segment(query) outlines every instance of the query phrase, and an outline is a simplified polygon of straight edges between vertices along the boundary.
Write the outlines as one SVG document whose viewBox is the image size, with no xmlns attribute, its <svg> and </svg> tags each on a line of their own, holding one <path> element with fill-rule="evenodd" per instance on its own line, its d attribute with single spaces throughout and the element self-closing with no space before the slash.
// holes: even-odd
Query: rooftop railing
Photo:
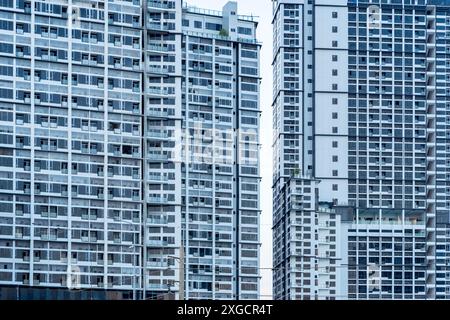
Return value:
<svg viewBox="0 0 450 320">
<path fill-rule="evenodd" d="M 183 6 L 183 10 L 187 11 L 188 12 L 199 14 L 208 15 L 219 17 L 223 17 L 223 13 L 222 11 L 207 9 L 199 8 L 194 6 L 190 6 L 185 3 Z M 248 15 L 237 15 L 238 19 L 240 20 L 252 22 L 256 22 L 259 18 L 258 16 Z"/>
<path fill-rule="evenodd" d="M 184 34 L 191 36 L 201 37 L 208 38 L 212 38 L 220 40 L 229 41 L 234 41 L 231 37 L 227 36 L 223 36 L 218 33 L 208 32 L 202 32 L 184 31 Z M 256 39 L 250 39 L 242 38 L 238 37 L 235 41 L 242 42 L 253 44 L 259 44 L 258 40 Z"/>
</svg>

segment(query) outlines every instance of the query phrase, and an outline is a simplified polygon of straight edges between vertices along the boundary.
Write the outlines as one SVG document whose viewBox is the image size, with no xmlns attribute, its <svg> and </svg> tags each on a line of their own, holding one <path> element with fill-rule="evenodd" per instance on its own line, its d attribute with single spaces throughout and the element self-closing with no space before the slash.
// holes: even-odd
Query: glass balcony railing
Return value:
<svg viewBox="0 0 450 320">
<path fill-rule="evenodd" d="M 175 9 L 175 2 L 170 2 L 164 3 L 160 1 L 150 1 L 147 3 L 147 7 L 150 9 Z"/>
</svg>

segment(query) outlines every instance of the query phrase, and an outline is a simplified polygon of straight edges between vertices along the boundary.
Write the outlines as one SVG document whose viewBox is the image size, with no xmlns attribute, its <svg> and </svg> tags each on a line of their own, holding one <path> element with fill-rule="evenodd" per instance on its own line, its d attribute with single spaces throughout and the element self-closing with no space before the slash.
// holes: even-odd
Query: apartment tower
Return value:
<svg viewBox="0 0 450 320">
<path fill-rule="evenodd" d="M 259 45 L 256 39 L 257 22 L 252 16 L 238 16 L 236 2 L 230 2 L 220 11 L 202 10 L 189 7 L 181 1 L 147 1 L 8 0 L 0 2 L 0 127 L 0 299 L 191 299 L 258 298 L 259 286 L 259 85 Z"/>
<path fill-rule="evenodd" d="M 273 1 L 274 51 L 274 171 L 274 294 L 276 299 L 446 299 L 449 293 L 448 276 L 446 270 L 449 215 L 449 147 L 448 121 L 450 93 L 446 85 L 448 81 L 448 39 L 450 5 L 448 1 L 403 0 L 393 1 L 285 1 Z M 329 218 L 323 223 L 320 217 L 323 211 L 329 212 Z M 336 228 L 328 236 L 324 228 Z"/>
</svg>

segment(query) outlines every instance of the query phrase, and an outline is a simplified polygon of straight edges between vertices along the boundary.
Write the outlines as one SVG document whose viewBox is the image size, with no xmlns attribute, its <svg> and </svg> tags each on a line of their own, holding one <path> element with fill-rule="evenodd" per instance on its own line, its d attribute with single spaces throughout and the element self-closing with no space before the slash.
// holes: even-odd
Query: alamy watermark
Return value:
<svg viewBox="0 0 450 320">
<path fill-rule="evenodd" d="M 91 9 L 97 9 L 98 5 L 96 1 L 84 0 L 77 0 L 76 3 L 75 3 L 70 6 L 69 5 L 67 24 L 70 30 L 71 29 L 77 29 L 81 28 L 81 10 L 82 8 Z"/>
<path fill-rule="evenodd" d="M 147 148 L 147 157 L 150 159 L 162 159 L 180 163 L 231 165 L 237 164 L 241 165 L 256 166 L 259 161 L 259 132 L 257 129 L 245 128 L 237 129 L 229 128 L 225 129 L 217 128 L 211 128 L 200 122 L 196 122 L 186 129 L 173 129 L 167 128 L 163 130 L 152 133 L 164 138 Z"/>
<path fill-rule="evenodd" d="M 67 269 L 67 278 L 66 284 L 68 289 L 71 290 L 76 290 L 81 288 L 81 271 L 79 267 L 75 265 L 70 265 Z"/>
<path fill-rule="evenodd" d="M 367 19 L 368 29 L 381 28 L 381 9 L 379 6 L 375 5 L 370 5 L 367 9 Z"/>
<path fill-rule="evenodd" d="M 381 266 L 377 264 L 368 264 L 367 267 L 367 285 L 368 291 L 369 293 L 375 291 L 380 291 L 381 285 Z"/>
</svg>

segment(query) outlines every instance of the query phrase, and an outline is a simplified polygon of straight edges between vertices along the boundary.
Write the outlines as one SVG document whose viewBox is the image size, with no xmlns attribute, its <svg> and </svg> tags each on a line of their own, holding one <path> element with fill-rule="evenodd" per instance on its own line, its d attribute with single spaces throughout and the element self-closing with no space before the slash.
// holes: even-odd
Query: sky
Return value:
<svg viewBox="0 0 450 320">
<path fill-rule="evenodd" d="M 262 178 L 260 192 L 260 206 L 262 210 L 261 219 L 261 227 L 260 231 L 262 244 L 260 254 L 261 292 L 260 290 L 261 299 L 272 299 L 272 275 L 271 271 L 272 265 L 272 232 L 271 228 L 272 220 L 272 159 L 272 109 L 271 105 L 272 99 L 272 70 L 271 66 L 272 60 L 272 27 L 271 23 L 272 7 L 272 2 L 269 0 L 235 0 L 238 4 L 238 15 L 250 15 L 257 16 L 259 22 L 257 30 L 257 37 L 260 42 L 263 42 L 260 60 L 262 81 L 261 86 L 260 107 L 262 111 L 260 126 L 261 130 L 260 139 L 262 146 L 260 168 Z M 221 11 L 223 6 L 230 0 L 186 0 L 184 2 L 191 6 Z"/>
</svg>

